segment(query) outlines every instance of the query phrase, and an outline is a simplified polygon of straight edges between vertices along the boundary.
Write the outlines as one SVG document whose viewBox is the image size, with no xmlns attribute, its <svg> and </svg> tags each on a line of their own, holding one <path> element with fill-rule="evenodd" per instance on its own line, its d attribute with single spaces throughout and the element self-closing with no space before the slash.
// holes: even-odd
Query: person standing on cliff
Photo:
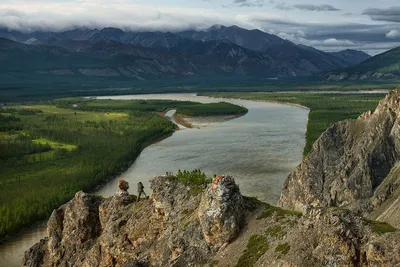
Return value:
<svg viewBox="0 0 400 267">
<path fill-rule="evenodd" d="M 144 195 L 147 199 L 147 196 L 145 192 L 144 191 L 144 187 L 141 181 L 140 183 L 139 181 L 138 185 L 138 189 L 137 187 L 138 191 L 138 196 L 137 201 L 139 201 L 142 194 L 144 194 Z"/>
</svg>

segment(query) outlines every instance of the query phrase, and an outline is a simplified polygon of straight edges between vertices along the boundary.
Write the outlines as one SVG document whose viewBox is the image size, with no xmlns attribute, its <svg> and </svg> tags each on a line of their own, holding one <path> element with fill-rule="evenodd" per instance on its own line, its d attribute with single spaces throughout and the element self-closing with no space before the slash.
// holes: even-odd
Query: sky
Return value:
<svg viewBox="0 0 400 267">
<path fill-rule="evenodd" d="M 219 24 L 227 26 L 235 25 L 248 29 L 259 29 L 299 44 L 309 45 L 325 51 L 337 51 L 348 48 L 362 50 L 373 55 L 380 53 L 400 45 L 400 0 L 394 0 L 279 0 L 50 0 L 0 0 L 0 27 L 12 30 L 28 31 L 41 30 L 59 31 L 79 27 L 97 28 L 110 27 L 117 27 L 129 31 L 144 31 L 151 30 L 170 31 L 174 32 L 189 29 L 203 30 L 215 24 Z"/>
</svg>

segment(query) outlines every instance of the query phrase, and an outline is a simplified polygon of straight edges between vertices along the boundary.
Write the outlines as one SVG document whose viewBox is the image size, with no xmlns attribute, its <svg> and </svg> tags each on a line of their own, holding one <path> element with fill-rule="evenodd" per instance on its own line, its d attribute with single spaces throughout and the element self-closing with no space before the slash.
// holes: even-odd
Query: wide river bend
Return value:
<svg viewBox="0 0 400 267">
<path fill-rule="evenodd" d="M 200 169 L 209 175 L 218 174 L 228 174 L 233 176 L 240 187 L 242 194 L 257 197 L 261 200 L 275 205 L 279 198 L 281 187 L 288 174 L 300 163 L 305 142 L 306 123 L 309 110 L 303 108 L 275 103 L 228 99 L 216 99 L 197 96 L 193 94 L 166 94 L 164 95 L 137 95 L 97 97 L 103 99 L 159 99 L 186 100 L 204 103 L 218 102 L 223 101 L 243 106 L 250 110 L 246 115 L 226 122 L 211 124 L 206 127 L 197 129 L 184 129 L 177 131 L 170 137 L 147 147 L 128 170 L 105 185 L 97 193 L 107 197 L 116 193 L 118 178 L 122 177 L 130 183 L 132 189 L 131 193 L 135 193 L 136 183 L 142 180 L 146 192 L 150 193 L 149 180 L 156 175 L 161 175 L 168 171 Z M 39 225 L 14 238 L 8 242 L 0 246 L 0 267 L 13 267 L 20 266 L 24 251 L 46 235 L 44 225 Z"/>
</svg>

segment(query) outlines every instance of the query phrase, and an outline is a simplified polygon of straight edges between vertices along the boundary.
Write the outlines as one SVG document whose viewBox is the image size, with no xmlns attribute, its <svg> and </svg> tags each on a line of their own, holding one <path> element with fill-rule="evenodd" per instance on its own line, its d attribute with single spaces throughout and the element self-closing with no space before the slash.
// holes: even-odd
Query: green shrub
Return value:
<svg viewBox="0 0 400 267">
<path fill-rule="evenodd" d="M 258 261 L 261 256 L 265 254 L 265 252 L 269 249 L 269 245 L 265 236 L 254 235 L 252 236 L 251 236 L 248 242 L 246 249 L 242 255 L 239 259 L 237 265 L 236 263 L 235 267 L 252 267 Z"/>
<path fill-rule="evenodd" d="M 289 251 L 291 247 L 290 246 L 288 243 L 283 243 L 285 244 L 281 244 L 277 245 L 276 249 L 275 247 L 275 252 L 280 253 L 284 255 L 286 255 Z"/>
<path fill-rule="evenodd" d="M 177 175 L 171 172 L 167 172 L 167 175 L 169 179 L 177 180 L 185 184 L 186 185 L 201 186 L 206 187 L 212 180 L 212 178 L 207 177 L 207 175 L 199 170 L 195 170 L 191 171 L 183 170 L 185 171 L 178 170 L 178 171 Z"/>
<path fill-rule="evenodd" d="M 267 218 L 275 214 L 277 215 L 278 219 L 284 218 L 286 216 L 290 216 L 288 215 L 299 217 L 303 216 L 302 215 L 302 213 L 294 211 L 288 210 L 283 209 L 266 204 L 266 205 L 263 212 L 257 217 L 258 220 Z"/>
<path fill-rule="evenodd" d="M 381 234 L 393 232 L 397 231 L 397 229 L 392 226 L 391 225 L 384 222 L 374 221 L 370 221 L 372 227 L 372 231 L 375 233 L 377 233 Z"/>
</svg>

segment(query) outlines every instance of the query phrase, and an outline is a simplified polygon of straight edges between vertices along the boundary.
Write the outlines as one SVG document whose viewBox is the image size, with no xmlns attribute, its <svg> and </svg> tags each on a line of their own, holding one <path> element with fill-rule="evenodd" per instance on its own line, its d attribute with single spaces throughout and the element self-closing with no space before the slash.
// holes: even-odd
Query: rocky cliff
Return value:
<svg viewBox="0 0 400 267">
<path fill-rule="evenodd" d="M 108 199 L 79 192 L 74 199 L 53 212 L 47 227 L 48 236 L 26 252 L 23 266 L 35 267 L 44 266 L 125 266 L 235 266 L 239 267 L 262 266 L 395 266 L 400 263 L 399 231 L 386 224 L 369 221 L 347 210 L 306 207 L 304 214 L 273 207 L 251 198 L 243 197 L 233 178 L 228 176 L 218 176 L 205 188 L 185 184 L 175 179 L 161 176 L 152 180 L 152 198 L 137 202 L 135 196 L 128 196 L 124 192 Z"/>
<path fill-rule="evenodd" d="M 152 180 L 152 195 L 151 199 L 136 202 L 136 197 L 127 198 L 124 194 L 106 199 L 78 192 L 73 200 L 54 211 L 48 223 L 47 230 L 48 237 L 37 244 L 25 255 L 24 266 L 169 266 L 192 266 L 207 259 L 222 246 L 235 239 L 239 232 L 246 210 L 246 205 L 233 179 L 229 176 L 216 178 L 213 184 L 202 193 L 201 189 L 187 186 L 175 180 L 161 176 Z"/>
<path fill-rule="evenodd" d="M 379 104 L 374 112 L 367 112 L 355 120 L 348 120 L 337 123 L 325 132 L 315 143 L 311 152 L 288 178 L 284 185 L 279 203 L 281 207 L 302 211 L 308 205 L 322 207 L 332 206 L 348 208 L 366 216 L 373 212 L 373 217 L 395 224 L 396 227 L 400 227 L 400 209 L 394 204 L 399 202 L 400 184 L 397 165 L 400 158 L 400 89 L 390 92 Z"/>
</svg>

